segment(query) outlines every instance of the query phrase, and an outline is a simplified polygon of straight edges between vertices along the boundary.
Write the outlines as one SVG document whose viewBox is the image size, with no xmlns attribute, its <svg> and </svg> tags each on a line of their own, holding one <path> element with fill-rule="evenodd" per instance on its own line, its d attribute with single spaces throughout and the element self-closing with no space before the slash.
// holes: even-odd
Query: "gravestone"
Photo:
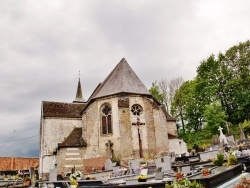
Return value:
<svg viewBox="0 0 250 188">
<path fill-rule="evenodd" d="M 49 172 L 49 181 L 53 181 L 51 182 L 56 181 L 57 181 L 57 173 L 56 169 L 50 169 Z"/>
<path fill-rule="evenodd" d="M 189 173 L 190 173 L 191 167 L 189 166 L 183 166 L 181 169 L 182 173 L 185 175 Z"/>
<path fill-rule="evenodd" d="M 146 175 L 147 177 L 148 173 L 148 169 L 141 169 L 140 175 L 141 174 L 142 175 Z"/>
<path fill-rule="evenodd" d="M 120 175 L 119 170 L 120 167 L 119 166 L 115 166 L 114 168 L 113 166 L 113 177 L 116 177 Z"/>
<path fill-rule="evenodd" d="M 223 154 L 224 154 L 224 151 L 223 142 L 220 142 L 218 146 L 218 153 Z"/>
<path fill-rule="evenodd" d="M 218 151 L 219 150 L 210 150 L 212 151 L 207 151 L 200 153 L 200 161 L 205 161 L 213 159 L 217 157 Z"/>
<path fill-rule="evenodd" d="M 245 140 L 246 138 L 246 137 L 242 128 L 242 126 L 243 125 L 239 124 L 240 132 L 240 140 Z"/>
<path fill-rule="evenodd" d="M 109 139 L 108 141 L 105 145 L 107 146 L 106 153 L 106 157 L 109 158 L 113 158 L 113 149 L 112 148 L 113 144 Z"/>
<path fill-rule="evenodd" d="M 235 143 L 235 140 L 233 135 L 229 135 L 231 136 L 227 136 L 228 141 L 232 141 L 231 142 Z"/>
<path fill-rule="evenodd" d="M 156 171 L 155 180 L 162 180 L 164 175 L 164 172 L 158 171 L 157 173 Z"/>
<path fill-rule="evenodd" d="M 158 158 L 155 160 L 156 166 L 157 169 L 161 168 L 162 170 L 160 171 L 168 173 L 172 172 L 171 171 L 171 157 L 166 156 L 162 158 Z"/>
<path fill-rule="evenodd" d="M 137 174 L 137 176 L 140 172 L 140 170 L 141 164 L 140 166 L 140 161 L 135 159 L 136 160 L 130 160 L 129 163 L 129 170 L 131 174 Z"/>
<path fill-rule="evenodd" d="M 107 159 L 104 165 L 105 165 L 105 171 L 108 171 L 113 170 L 113 164 L 111 160 L 112 159 Z"/>
<path fill-rule="evenodd" d="M 36 173 L 35 175 L 35 171 L 34 167 L 30 167 L 30 171 L 29 169 L 30 173 L 31 181 L 31 186 L 34 187 L 35 187 L 36 178 L 35 177 Z"/>
</svg>

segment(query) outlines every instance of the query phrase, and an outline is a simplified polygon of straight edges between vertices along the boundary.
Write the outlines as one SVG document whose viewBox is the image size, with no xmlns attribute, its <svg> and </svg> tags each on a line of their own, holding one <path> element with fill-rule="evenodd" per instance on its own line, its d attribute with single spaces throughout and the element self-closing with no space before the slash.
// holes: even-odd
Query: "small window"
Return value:
<svg viewBox="0 0 250 188">
<path fill-rule="evenodd" d="M 142 114 L 143 110 L 143 108 L 138 104 L 134 104 L 133 106 L 132 104 L 131 111 L 133 114 L 133 115 L 140 116 Z"/>
<path fill-rule="evenodd" d="M 112 115 L 111 106 L 109 104 L 105 104 L 101 109 L 101 122 L 102 134 L 111 134 L 112 132 Z"/>
</svg>

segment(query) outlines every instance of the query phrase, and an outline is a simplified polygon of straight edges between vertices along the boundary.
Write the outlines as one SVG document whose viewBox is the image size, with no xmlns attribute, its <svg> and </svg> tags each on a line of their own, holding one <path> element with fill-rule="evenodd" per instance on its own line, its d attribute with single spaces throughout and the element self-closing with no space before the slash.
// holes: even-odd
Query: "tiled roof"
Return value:
<svg viewBox="0 0 250 188">
<path fill-rule="evenodd" d="M 120 93 L 129 93 L 138 94 L 151 95 L 148 90 L 135 73 L 124 58 L 117 64 L 117 65 L 104 81 L 97 87 L 95 91 L 91 97 L 93 99 Z"/>
<path fill-rule="evenodd" d="M 58 144 L 58 147 L 86 147 L 87 145 L 85 141 L 83 140 L 82 135 L 82 128 L 80 127 L 76 127 L 78 128 L 74 128 L 67 138 L 61 143 Z"/>
<path fill-rule="evenodd" d="M 42 104 L 42 115 L 45 117 L 60 117 L 77 118 L 81 118 L 81 113 L 84 108 L 86 104 L 82 103 L 69 103 L 57 102 L 43 101 Z"/>
<path fill-rule="evenodd" d="M 0 171 L 6 171 L 29 170 L 31 166 L 35 168 L 38 167 L 39 163 L 39 158 L 22 158 L 16 157 L 18 158 L 8 157 L 0 157 Z"/>
</svg>

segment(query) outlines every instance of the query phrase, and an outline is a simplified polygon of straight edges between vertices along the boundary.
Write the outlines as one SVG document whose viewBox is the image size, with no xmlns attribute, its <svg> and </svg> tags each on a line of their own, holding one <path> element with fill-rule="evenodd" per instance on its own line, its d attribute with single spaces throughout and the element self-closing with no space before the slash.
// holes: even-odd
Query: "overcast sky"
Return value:
<svg viewBox="0 0 250 188">
<path fill-rule="evenodd" d="M 170 80 L 177 77 L 182 76 L 184 80 L 192 80 L 196 75 L 196 70 L 201 60 L 206 59 L 209 55 L 224 52 L 232 46 L 249 39 L 250 31 L 250 1 L 242 0 L 137 0 L 47 0 L 0 0 L 0 7 L 0 129 L 0 156 L 38 156 L 38 140 L 40 122 L 41 102 L 46 101 L 72 102 L 75 98 L 79 69 L 84 98 L 88 99 L 90 95 L 98 84 L 104 80 L 120 60 L 124 57 L 145 85 L 150 88 L 152 82 L 163 79 Z"/>
</svg>

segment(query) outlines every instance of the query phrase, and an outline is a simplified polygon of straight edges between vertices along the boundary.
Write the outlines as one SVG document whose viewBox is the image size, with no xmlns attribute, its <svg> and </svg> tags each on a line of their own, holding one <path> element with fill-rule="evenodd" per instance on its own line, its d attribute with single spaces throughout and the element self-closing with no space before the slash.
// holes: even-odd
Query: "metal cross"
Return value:
<svg viewBox="0 0 250 188">
<path fill-rule="evenodd" d="M 141 123 L 140 120 L 140 118 L 137 118 L 137 122 L 136 123 L 132 123 L 132 125 L 136 125 L 137 127 L 138 134 L 139 144 L 139 152 L 140 158 L 143 158 L 142 146 L 142 142 L 140 129 L 140 125 L 145 125 L 145 123 Z"/>
</svg>

